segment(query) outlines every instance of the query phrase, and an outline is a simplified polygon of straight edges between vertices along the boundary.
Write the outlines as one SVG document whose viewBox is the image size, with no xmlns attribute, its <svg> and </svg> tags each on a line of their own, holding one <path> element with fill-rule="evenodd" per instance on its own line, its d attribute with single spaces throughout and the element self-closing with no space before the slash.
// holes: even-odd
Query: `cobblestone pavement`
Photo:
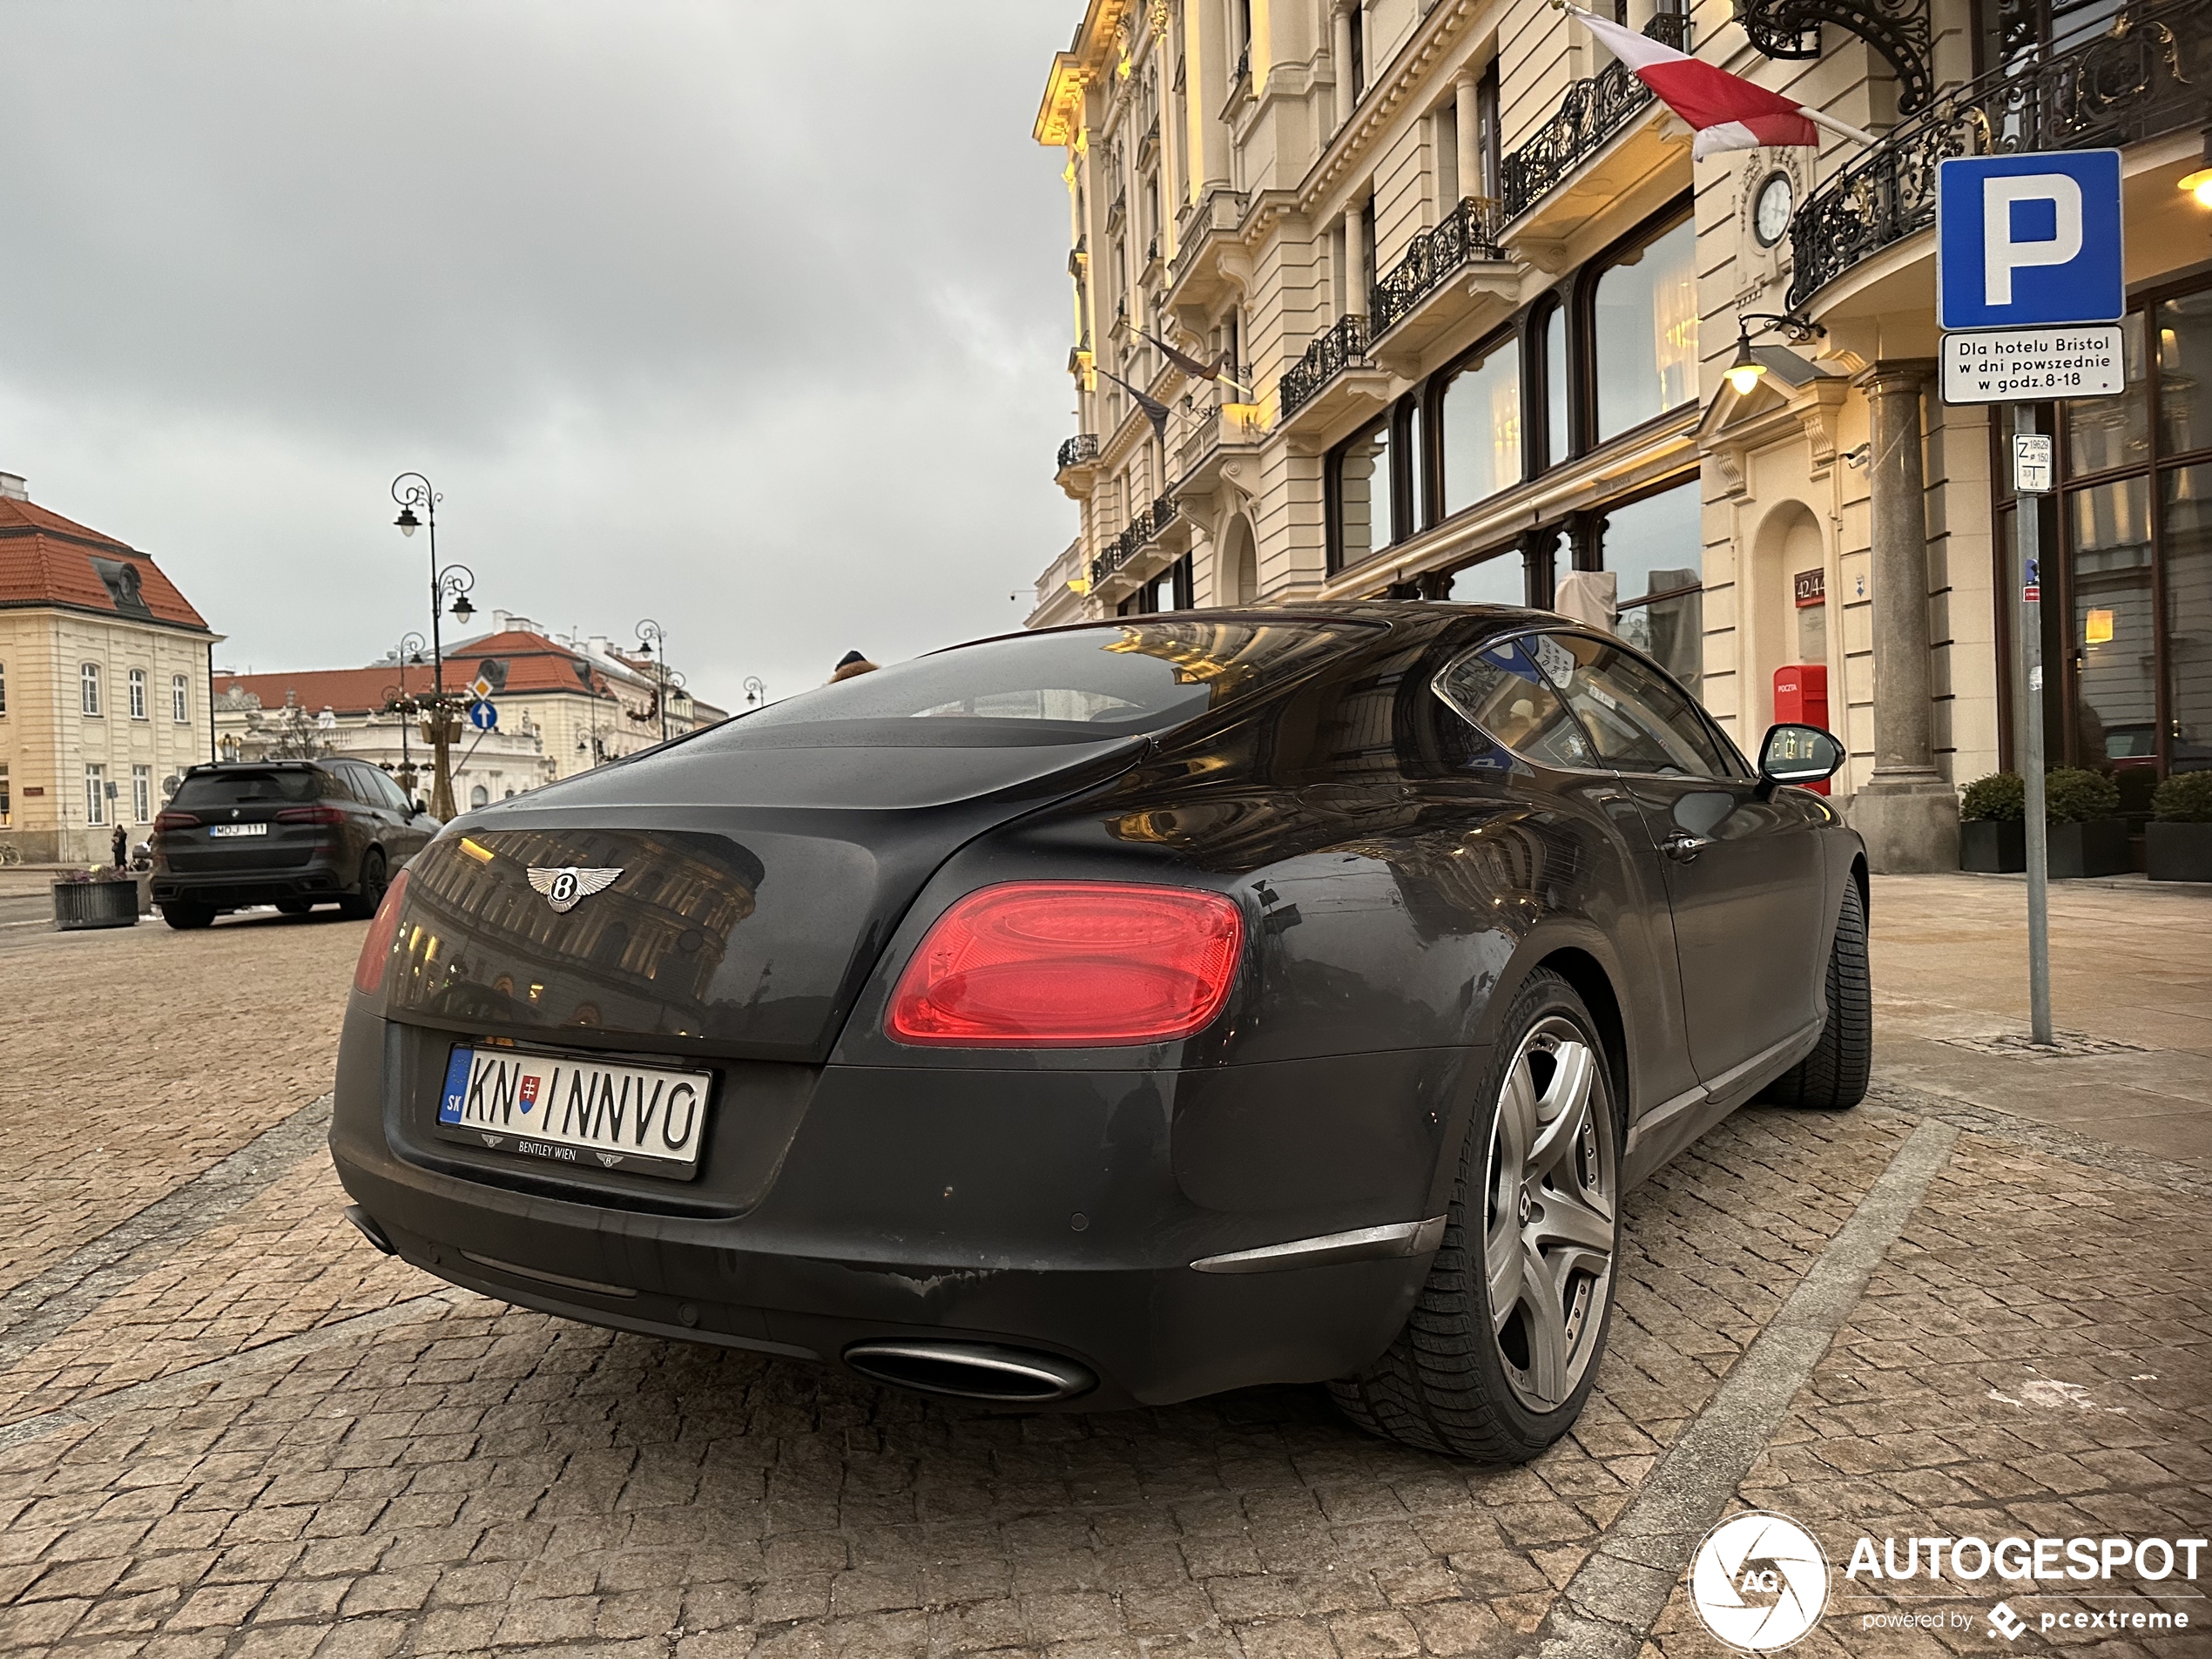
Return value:
<svg viewBox="0 0 2212 1659">
<path fill-rule="evenodd" d="M 578 1327 L 449 1289 L 371 1252 L 338 1217 L 341 1196 L 317 1143 L 337 998 L 361 927 L 336 923 L 61 940 L 0 954 L 0 1006 L 46 1011 L 8 1030 L 10 1076 L 99 1087 L 103 1154 L 1 1145 L 0 1252 L 14 1291 L 0 1299 L 0 1653 L 214 1656 L 589 1652 L 664 1656 L 1342 1656 L 1724 1652 L 1665 1584 L 1642 1625 L 1578 1647 L 1561 1620 L 1641 1507 L 1697 1477 L 1731 1389 L 1770 1372 L 1778 1317 L 1819 1292 L 1937 1113 L 1946 1119 L 1932 1168 L 1791 1384 L 1703 1517 L 1757 1506 L 1805 1521 L 1840 1567 L 1857 1535 L 2205 1534 L 2212 1512 L 2212 1264 L 2204 1171 L 1893 1087 L 1853 1113 L 1741 1112 L 1631 1198 L 1613 1347 L 1578 1430 L 1525 1469 L 1480 1468 L 1401 1450 L 1351 1433 L 1312 1388 L 1260 1389 L 1160 1411 L 1008 1416 L 878 1389 L 816 1368 Z M 2212 1637 L 2045 1638 L 2040 1611 L 2089 1607 L 2056 1586 L 2003 1586 L 2030 1631 L 2007 1646 L 1981 1622 L 1999 1588 L 1849 1580 L 1836 1574 L 1828 1617 L 1798 1652 L 2205 1654 Z M 1955 1629 L 1868 1629 L 1867 1614 L 1968 1614 Z M 105 1041 L 85 1042 L 84 1007 L 97 1007 Z"/>
</svg>

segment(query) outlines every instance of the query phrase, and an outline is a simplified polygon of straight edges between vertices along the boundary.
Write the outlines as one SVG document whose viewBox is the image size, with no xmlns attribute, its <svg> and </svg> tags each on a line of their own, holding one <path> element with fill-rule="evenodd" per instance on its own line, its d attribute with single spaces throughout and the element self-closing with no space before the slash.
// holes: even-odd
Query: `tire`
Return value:
<svg viewBox="0 0 2212 1659">
<path fill-rule="evenodd" d="M 276 900 L 275 907 L 280 914 L 293 916 L 308 914 L 314 907 L 308 900 L 299 899 L 286 899 Z"/>
<path fill-rule="evenodd" d="M 373 918 L 381 904 L 387 885 L 385 857 L 381 848 L 371 846 L 364 853 L 357 892 L 341 900 L 341 910 L 349 919 L 366 920 Z"/>
<path fill-rule="evenodd" d="M 1519 1463 L 1534 1457 L 1569 1431 L 1594 1385 L 1608 1333 L 1619 1245 L 1619 1129 L 1608 1063 L 1595 1023 L 1576 992 L 1559 975 L 1541 970 L 1524 986 L 1507 1015 L 1464 1146 L 1441 1244 L 1407 1324 L 1379 1359 L 1355 1376 L 1327 1385 L 1339 1408 L 1359 1428 L 1421 1450 L 1492 1462 Z M 1543 1344 L 1537 1324 L 1547 1286 L 1558 1324 Z M 1491 1299 L 1509 1287 L 1516 1298 L 1502 1319 L 1491 1318 Z M 1535 1282 L 1518 1266 L 1532 1250 L 1548 1271 Z M 1516 1152 L 1513 1124 L 1525 1127 Z"/>
<path fill-rule="evenodd" d="M 180 930 L 197 930 L 209 927 L 217 914 L 212 906 L 170 902 L 160 906 L 163 919 L 170 927 Z"/>
<path fill-rule="evenodd" d="M 1847 880 L 1826 974 L 1824 1023 L 1817 1045 L 1804 1059 L 1762 1090 L 1758 1099 L 1766 1103 L 1825 1110 L 1844 1110 L 1858 1105 L 1867 1092 L 1871 1073 L 1872 1032 L 1865 909 L 1855 879 Z"/>
</svg>

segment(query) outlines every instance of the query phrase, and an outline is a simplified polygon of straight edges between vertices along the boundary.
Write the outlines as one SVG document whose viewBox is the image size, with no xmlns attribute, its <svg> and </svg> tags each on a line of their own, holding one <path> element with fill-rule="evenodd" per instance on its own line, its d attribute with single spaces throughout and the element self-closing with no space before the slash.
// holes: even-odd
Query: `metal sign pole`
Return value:
<svg viewBox="0 0 2212 1659">
<path fill-rule="evenodd" d="M 2023 445 L 2020 439 L 2035 435 L 2036 411 L 2032 404 L 2013 404 L 2016 539 L 2019 550 L 2020 603 L 2018 608 L 2022 719 L 2020 769 L 2024 786 L 2024 814 L 2027 889 L 2032 1037 L 2036 1045 L 2053 1043 L 2048 954 L 2048 880 L 2045 777 L 2045 735 L 2040 570 L 2040 497 L 2050 486 L 2048 462 L 2037 475 L 2024 450 L 2040 446 Z"/>
</svg>

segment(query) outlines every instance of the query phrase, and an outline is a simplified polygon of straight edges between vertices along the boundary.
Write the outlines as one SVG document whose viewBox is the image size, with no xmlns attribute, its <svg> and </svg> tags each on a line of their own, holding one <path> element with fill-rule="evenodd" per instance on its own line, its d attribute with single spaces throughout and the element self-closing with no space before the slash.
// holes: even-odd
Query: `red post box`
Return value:
<svg viewBox="0 0 2212 1659">
<path fill-rule="evenodd" d="M 1829 731 L 1827 668 L 1824 664 L 1787 664 L 1776 671 L 1773 681 L 1773 719 L 1777 724 L 1799 723 Z M 1824 779 L 1808 786 L 1825 795 L 1830 792 L 1828 780 Z"/>
</svg>

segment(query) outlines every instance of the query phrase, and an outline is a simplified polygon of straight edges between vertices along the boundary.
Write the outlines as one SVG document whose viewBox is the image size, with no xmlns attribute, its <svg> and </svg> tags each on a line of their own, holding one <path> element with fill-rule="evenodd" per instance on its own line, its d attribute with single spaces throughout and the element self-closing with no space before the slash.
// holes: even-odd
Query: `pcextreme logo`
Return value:
<svg viewBox="0 0 2212 1659">
<path fill-rule="evenodd" d="M 1702 1542 L 1692 1561 L 1689 1594 L 1700 1617 L 1716 1637 L 1733 1647 L 1752 1652 L 1773 1652 L 1795 1643 L 1815 1628 L 1826 1605 L 1830 1568 L 1817 1541 L 1796 1521 L 1772 1513 L 1752 1511 L 1734 1515 L 1714 1528 Z"/>
</svg>

